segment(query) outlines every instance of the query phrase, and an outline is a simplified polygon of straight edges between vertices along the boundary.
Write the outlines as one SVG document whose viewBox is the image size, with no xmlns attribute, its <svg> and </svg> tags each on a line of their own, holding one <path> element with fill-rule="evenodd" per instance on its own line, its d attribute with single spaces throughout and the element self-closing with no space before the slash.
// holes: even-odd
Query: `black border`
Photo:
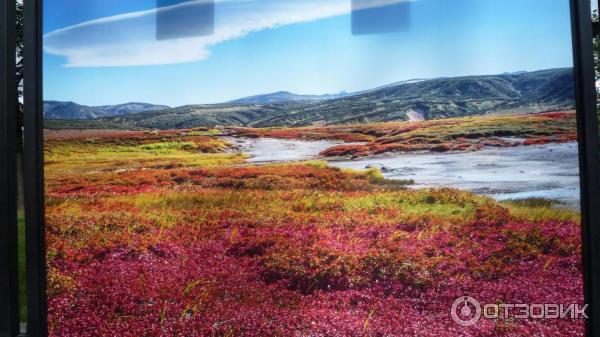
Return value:
<svg viewBox="0 0 600 337">
<path fill-rule="evenodd" d="M 16 169 L 16 106 L 17 100 L 16 71 L 16 10 L 15 1 L 7 0 L 0 0 L 0 219 L 4 220 L 0 224 L 0 336 L 16 336 L 19 332 L 18 277 L 17 226 Z"/>
<path fill-rule="evenodd" d="M 23 151 L 26 233 L 27 297 L 28 310 L 27 325 L 27 336 L 44 337 L 48 334 L 47 320 L 46 289 L 45 245 L 44 196 L 43 151 L 43 119 L 42 42 L 42 0 L 24 0 L 24 122 L 24 153 Z"/>
<path fill-rule="evenodd" d="M 597 115 L 594 60 L 593 55 L 593 30 L 591 16 L 591 0 L 571 0 L 572 32 L 574 63 L 574 77 L 575 81 L 580 164 L 582 230 L 583 248 L 582 254 L 583 266 L 585 303 L 590 304 L 587 312 L 590 318 L 586 322 L 586 330 L 587 336 L 600 336 L 600 311 L 598 307 L 600 303 L 600 253 L 598 245 L 600 238 L 600 163 L 598 143 L 598 120 Z"/>
<path fill-rule="evenodd" d="M 600 336 L 600 289 L 600 211 L 600 155 L 599 157 L 594 63 L 593 56 L 591 10 L 590 0 L 570 0 L 573 44 L 575 89 L 576 89 L 577 115 L 579 137 L 583 251 L 583 269 L 585 302 L 589 304 L 588 312 L 589 318 L 586 322 L 586 334 L 590 337 Z M 26 216 L 27 226 L 26 236 L 27 260 L 28 311 L 28 322 L 27 337 L 47 337 L 47 316 L 45 284 L 46 276 L 45 264 L 44 221 L 43 133 L 42 56 L 42 0 L 26 0 L 24 4 L 25 18 L 25 76 L 24 83 L 25 105 L 24 119 L 25 129 L 24 152 Z"/>
</svg>

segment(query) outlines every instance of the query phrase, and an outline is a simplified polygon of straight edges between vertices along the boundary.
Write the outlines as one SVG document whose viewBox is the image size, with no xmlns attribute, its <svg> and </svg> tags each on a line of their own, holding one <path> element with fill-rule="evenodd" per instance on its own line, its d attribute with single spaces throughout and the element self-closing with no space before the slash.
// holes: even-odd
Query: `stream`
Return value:
<svg viewBox="0 0 600 337">
<path fill-rule="evenodd" d="M 580 201 L 578 151 L 576 142 L 504 148 L 488 148 L 474 152 L 460 152 L 437 154 L 425 153 L 403 154 L 390 154 L 353 160 L 327 160 L 331 166 L 360 170 L 375 167 L 380 169 L 385 177 L 389 179 L 414 180 L 413 188 L 452 187 L 470 191 L 500 200 L 515 200 L 531 198 L 543 198 L 555 200 L 572 207 L 577 207 Z M 327 148 L 343 143 L 334 141 L 313 141 L 270 139 L 269 138 L 251 139 L 240 138 L 232 140 L 238 143 L 241 151 L 252 156 L 248 161 L 256 163 L 322 159 L 317 155 Z"/>
</svg>

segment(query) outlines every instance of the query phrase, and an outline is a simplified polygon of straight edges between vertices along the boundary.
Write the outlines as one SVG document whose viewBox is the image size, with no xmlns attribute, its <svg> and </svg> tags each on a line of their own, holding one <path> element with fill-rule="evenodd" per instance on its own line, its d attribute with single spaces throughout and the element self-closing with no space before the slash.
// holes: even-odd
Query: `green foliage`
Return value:
<svg viewBox="0 0 600 337">
<path fill-rule="evenodd" d="M 193 142 L 163 142 L 159 143 L 143 144 L 138 147 L 142 150 L 151 152 L 154 154 L 168 154 L 173 152 L 173 150 L 178 150 L 189 151 L 191 152 L 198 149 L 198 145 Z M 132 151 L 125 148 L 124 151 Z"/>
<path fill-rule="evenodd" d="M 512 216 L 518 219 L 530 221 L 536 221 L 550 220 L 580 222 L 580 213 L 576 210 L 568 208 L 552 200 L 533 198 L 535 199 L 529 199 L 513 201 L 506 201 L 501 204 L 508 208 Z"/>
<path fill-rule="evenodd" d="M 47 129 L 57 130 L 66 129 L 77 129 L 81 130 L 90 129 L 123 130 L 138 130 L 141 128 L 138 128 L 111 121 L 89 120 L 67 120 L 45 119 L 44 122 L 44 128 Z"/>
</svg>

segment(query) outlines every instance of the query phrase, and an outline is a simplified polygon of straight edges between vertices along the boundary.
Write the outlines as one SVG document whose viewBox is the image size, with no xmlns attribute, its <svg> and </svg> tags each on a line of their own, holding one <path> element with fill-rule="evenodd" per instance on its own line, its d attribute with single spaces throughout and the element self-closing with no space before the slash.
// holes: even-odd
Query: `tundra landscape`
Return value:
<svg viewBox="0 0 600 337">
<path fill-rule="evenodd" d="M 582 319 L 484 319 L 469 328 L 454 323 L 449 313 L 454 299 L 468 294 L 483 303 L 583 303 L 575 114 L 571 91 L 561 89 L 573 78 L 564 70 L 472 78 L 444 79 L 396 84 L 372 91 L 329 97 L 282 94 L 261 96 L 215 105 L 191 106 L 132 112 L 125 107 L 76 107 L 49 101 L 45 135 L 45 155 L 49 328 L 51 336 L 560 336 L 584 336 Z M 449 170 L 458 176 L 444 180 Z M 476 176 L 485 171 L 489 179 Z"/>
</svg>

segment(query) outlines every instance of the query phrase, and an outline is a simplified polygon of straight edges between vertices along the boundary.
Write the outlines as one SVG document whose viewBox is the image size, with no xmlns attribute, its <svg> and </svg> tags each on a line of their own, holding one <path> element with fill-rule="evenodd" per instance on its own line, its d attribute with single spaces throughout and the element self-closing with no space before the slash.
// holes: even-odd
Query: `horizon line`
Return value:
<svg viewBox="0 0 600 337">
<path fill-rule="evenodd" d="M 440 76 L 428 78 L 414 78 L 404 79 L 370 88 L 366 88 L 358 91 L 351 91 L 341 90 L 336 92 L 316 93 L 299 93 L 284 89 L 275 91 L 251 94 L 240 97 L 230 99 L 221 102 L 203 103 L 189 103 L 172 105 L 155 102 L 146 102 L 135 100 L 125 102 L 109 104 L 87 104 L 72 100 L 50 99 L 43 98 L 43 102 L 50 102 L 71 103 L 94 108 L 99 108 L 105 106 L 113 106 L 129 104 L 146 104 L 167 106 L 170 109 L 188 106 L 211 105 L 236 104 L 233 101 L 279 93 L 288 93 L 299 96 L 321 96 L 347 94 L 347 97 L 361 94 L 370 91 L 378 90 L 396 84 L 400 84 L 401 82 L 420 81 L 422 82 L 440 79 L 459 78 L 498 76 L 525 73 L 531 73 L 554 70 L 573 69 L 573 66 L 565 66 L 563 67 L 546 68 L 534 70 L 523 70 L 507 71 L 500 73 L 475 74 L 456 76 Z"/>
</svg>

